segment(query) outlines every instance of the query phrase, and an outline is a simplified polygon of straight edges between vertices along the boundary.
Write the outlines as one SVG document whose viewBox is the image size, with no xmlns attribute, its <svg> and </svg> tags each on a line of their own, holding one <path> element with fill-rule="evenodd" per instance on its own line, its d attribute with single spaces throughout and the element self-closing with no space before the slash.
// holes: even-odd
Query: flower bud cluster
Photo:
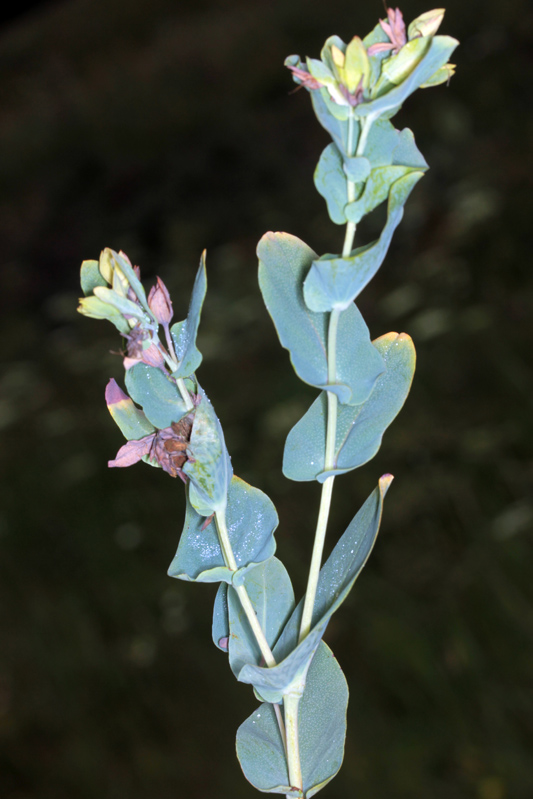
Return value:
<svg viewBox="0 0 533 799">
<path fill-rule="evenodd" d="M 287 57 L 285 64 L 292 72 L 294 81 L 310 90 L 325 89 L 331 100 L 338 105 L 353 108 L 381 97 L 407 80 L 414 70 L 426 55 L 444 16 L 444 8 L 426 12 L 412 21 L 407 30 L 400 9 L 387 8 L 387 20 L 380 20 L 378 27 L 364 41 L 356 36 L 347 45 L 336 35 L 327 40 L 321 53 L 321 59 L 306 58 L 305 64 L 295 55 Z M 422 84 L 422 88 L 447 82 L 454 73 L 454 64 L 447 63 L 442 66 Z"/>
<path fill-rule="evenodd" d="M 139 362 L 156 367 L 166 372 L 165 363 L 175 369 L 169 327 L 173 314 L 173 308 L 169 293 L 164 283 L 159 277 L 147 296 L 140 281 L 140 268 L 133 265 L 125 253 L 106 248 L 102 252 L 98 261 L 85 261 L 82 266 L 82 286 L 88 295 L 80 300 L 78 311 L 87 317 L 110 320 L 123 335 L 126 341 L 126 351 L 124 355 L 124 365 L 127 370 Z M 159 325 L 163 326 L 169 349 L 165 349 L 158 336 Z"/>
<path fill-rule="evenodd" d="M 87 317 L 110 320 L 123 335 L 126 345 L 123 360 L 124 366 L 135 386 L 135 370 L 128 372 L 139 363 L 160 370 L 174 387 L 175 396 L 166 396 L 167 401 L 173 400 L 176 407 L 176 419 L 166 426 L 153 424 L 126 393 L 111 379 L 106 389 L 106 403 L 112 416 L 128 440 L 120 449 L 115 459 L 109 461 L 109 467 L 127 467 L 143 459 L 162 468 L 170 475 L 187 482 L 187 477 L 182 468 L 187 461 L 193 462 L 189 447 L 195 409 L 199 401 L 199 396 L 189 391 L 184 385 L 180 389 L 173 373 L 178 367 L 172 333 L 169 327 L 173 317 L 172 301 L 164 283 L 158 276 L 147 297 L 140 279 L 140 268 L 132 265 L 126 254 L 107 248 L 102 251 L 99 261 L 84 261 L 81 270 L 81 284 L 86 296 L 80 300 L 78 311 Z M 166 349 L 159 338 L 159 326 L 163 327 L 166 339 Z M 176 404 L 180 392 L 187 401 L 184 405 Z M 138 389 L 132 394 L 138 396 Z"/>
</svg>

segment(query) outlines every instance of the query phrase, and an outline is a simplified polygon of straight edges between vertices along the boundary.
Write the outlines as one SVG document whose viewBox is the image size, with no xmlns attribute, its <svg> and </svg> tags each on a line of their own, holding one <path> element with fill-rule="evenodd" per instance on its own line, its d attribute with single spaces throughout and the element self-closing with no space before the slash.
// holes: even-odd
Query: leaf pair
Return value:
<svg viewBox="0 0 533 799">
<path fill-rule="evenodd" d="M 299 377 L 305 382 L 318 388 L 336 393 L 341 403 L 360 404 L 368 398 L 379 375 L 383 372 L 384 366 L 381 356 L 371 343 L 368 329 L 358 309 L 353 304 L 340 316 L 336 354 L 336 381 L 332 385 L 328 381 L 328 360 L 327 343 L 329 314 L 313 311 L 306 304 L 302 288 L 304 280 L 317 256 L 306 244 L 299 239 L 286 233 L 267 233 L 258 244 L 259 268 L 259 281 L 266 306 L 274 322 L 282 345 L 289 350 L 292 364 Z"/>
<path fill-rule="evenodd" d="M 324 149 L 314 174 L 314 180 L 317 190 L 326 200 L 330 217 L 335 224 L 345 224 L 348 220 L 357 223 L 360 218 L 386 199 L 391 185 L 396 180 L 414 169 L 422 170 L 427 169 L 427 163 L 416 146 L 412 132 L 407 128 L 401 131 L 396 130 L 388 120 L 378 119 L 372 126 L 366 142 L 364 156 L 351 157 L 347 156 L 347 142 L 343 139 L 347 131 L 342 130 L 342 137 L 334 135 L 334 141 Z M 364 195 L 357 201 L 348 205 L 347 180 L 354 181 L 358 195 Z M 357 140 L 360 134 L 360 125 L 355 121 Z"/>
<path fill-rule="evenodd" d="M 232 572 L 225 563 L 214 519 L 204 528 L 205 519 L 194 508 L 189 498 L 187 505 L 184 527 L 176 554 L 169 568 L 169 575 L 183 580 L 201 582 L 214 582 L 223 581 L 230 584 L 241 577 L 244 571 L 261 562 L 269 559 L 275 552 L 274 532 L 278 524 L 278 517 L 273 504 L 266 494 L 237 477 L 232 476 L 227 495 L 226 520 L 230 542 L 239 568 L 237 572 Z"/>
<path fill-rule="evenodd" d="M 367 193 L 366 188 L 360 200 L 346 206 L 347 213 L 360 203 L 364 209 L 354 212 L 354 218 L 358 219 L 366 213 L 365 206 L 367 202 L 373 207 L 388 196 L 387 220 L 379 239 L 371 244 L 358 248 L 347 257 L 326 255 L 314 260 L 304 283 L 303 293 L 307 307 L 316 312 L 343 311 L 350 308 L 353 302 L 378 271 L 386 255 L 394 232 L 403 217 L 403 207 L 412 189 L 423 175 L 421 171 L 407 170 L 403 167 L 390 166 L 376 169 L 371 174 L 367 186 L 372 185 L 372 190 Z M 378 172 L 384 177 L 384 182 L 380 184 L 372 183 Z M 391 173 L 398 169 L 405 173 L 396 180 Z M 388 184 L 389 179 L 394 181 Z"/>
<path fill-rule="evenodd" d="M 378 379 L 372 392 L 366 401 L 357 406 L 343 405 L 338 410 L 334 458 L 335 468 L 325 472 L 325 450 L 327 419 L 327 395 L 323 391 L 304 416 L 291 430 L 286 441 L 283 463 L 283 473 L 290 479 L 298 481 L 317 480 L 322 483 L 330 474 L 341 474 L 359 467 L 374 457 L 379 449 L 384 432 L 401 409 L 409 392 L 414 373 L 416 357 L 412 339 L 406 334 L 389 333 L 374 341 L 374 345 L 383 359 L 386 369 Z"/>
<path fill-rule="evenodd" d="M 244 657 L 234 662 L 234 667 L 247 660 L 237 676 L 240 681 L 251 683 L 258 692 L 271 703 L 281 701 L 284 695 L 299 683 L 302 674 L 306 675 L 305 688 L 299 711 L 300 750 L 304 795 L 311 798 L 337 773 L 343 758 L 348 690 L 342 671 L 329 649 L 321 640 L 329 619 L 347 596 L 368 558 L 378 533 L 384 497 L 393 477 L 385 475 L 344 533 L 320 572 L 317 595 L 310 634 L 299 644 L 298 637 L 303 607 L 303 600 L 293 612 L 274 648 L 277 666 L 269 669 L 257 665 L 257 654 L 249 646 Z M 271 704 L 263 703 L 240 727 L 237 734 L 237 753 L 246 778 L 261 791 L 299 796 L 289 785 L 284 749 Z M 215 636 L 221 632 L 220 611 L 214 629 Z M 233 647 L 230 624 L 228 631 L 230 655 Z M 247 582 L 254 577 L 252 572 L 247 575 Z M 262 611 L 268 617 L 268 607 Z M 239 653 L 244 650 L 239 643 Z"/>
</svg>

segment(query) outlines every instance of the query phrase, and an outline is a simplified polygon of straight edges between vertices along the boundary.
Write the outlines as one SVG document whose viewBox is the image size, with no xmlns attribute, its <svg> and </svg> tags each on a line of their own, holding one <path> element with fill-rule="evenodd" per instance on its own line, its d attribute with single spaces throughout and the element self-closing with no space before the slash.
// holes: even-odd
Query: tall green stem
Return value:
<svg viewBox="0 0 533 799">
<path fill-rule="evenodd" d="M 307 636 L 311 628 L 312 618 L 329 515 L 334 481 L 334 475 L 324 481 L 322 488 L 320 506 L 307 587 L 300 629 L 300 641 Z M 328 391 L 327 396 L 328 407 L 324 470 L 334 469 L 335 445 L 338 401 L 336 393 Z M 336 383 L 336 350 L 338 323 L 340 315 L 340 310 L 333 310 L 330 315 L 328 334 L 328 384 Z"/>
<path fill-rule="evenodd" d="M 287 706 L 288 697 L 284 697 L 285 715 L 285 722 L 278 703 L 273 706 L 286 755 L 291 782 L 291 786 L 296 787 L 303 791 L 297 731 L 297 705 L 296 709 L 296 717 Z M 234 587 L 258 645 L 266 665 L 270 668 L 276 666 L 276 662 L 256 614 L 245 586 L 240 585 Z M 232 571 L 237 571 L 237 564 L 229 536 L 224 512 L 215 512 L 215 518 L 219 540 L 226 566 Z M 288 727 L 296 730 L 296 736 L 288 734 Z"/>
<path fill-rule="evenodd" d="M 375 119 L 374 114 L 359 118 L 359 124 L 360 128 L 358 137 L 357 146 L 354 145 L 355 131 L 355 119 L 353 110 L 348 119 L 348 129 L 347 154 L 349 157 L 356 156 L 363 156 L 371 127 Z M 346 228 L 342 257 L 348 257 L 352 251 L 356 228 L 355 223 L 348 222 Z M 347 179 L 347 199 L 348 203 L 354 202 L 356 198 L 355 183 Z"/>
<path fill-rule="evenodd" d="M 313 612 L 332 496 L 334 476 L 326 478 L 323 484 L 309 576 L 300 630 L 300 641 L 307 636 L 311 628 Z M 355 141 L 355 118 L 352 110 L 348 120 L 348 132 L 346 152 L 348 157 L 363 155 L 370 130 L 375 118 L 373 114 L 359 119 L 359 134 L 356 146 Z M 334 468 L 334 462 L 338 399 L 335 393 L 327 391 L 328 408 L 324 467 L 326 471 Z M 337 334 L 340 311 L 335 308 L 330 315 L 328 334 L 328 384 L 335 384 L 337 380 L 336 359 Z M 356 228 L 355 223 L 347 222 L 342 257 L 348 257 L 352 251 Z M 347 194 L 348 202 L 353 202 L 356 197 L 355 183 L 347 179 Z"/>
<path fill-rule="evenodd" d="M 189 393 L 182 378 L 177 378 L 176 383 L 181 395 L 185 403 L 187 411 L 193 410 L 194 406 Z"/>
<path fill-rule="evenodd" d="M 241 585 L 234 587 L 261 652 L 266 664 L 269 668 L 276 665 L 276 662 L 257 617 L 245 586 Z M 215 516 L 219 539 L 221 547 L 227 567 L 234 572 L 238 568 L 229 537 L 226 523 L 225 514 L 217 511 Z"/>
<path fill-rule="evenodd" d="M 236 592 L 256 640 L 266 665 L 270 668 L 276 665 L 276 661 L 260 624 L 245 586 L 235 586 Z M 286 754 L 289 773 L 291 770 L 290 763 L 292 763 L 292 777 L 295 781 L 291 784 L 303 791 L 303 785 L 300 764 L 298 736 L 292 737 L 289 745 L 283 716 L 279 704 L 272 704 L 274 709 L 283 745 Z M 215 520 L 219 540 L 225 564 L 233 572 L 237 571 L 238 567 L 229 536 L 224 511 L 216 511 Z M 177 384 L 187 405 L 194 407 L 189 393 L 183 380 L 178 380 Z M 292 725 L 292 717 L 289 712 L 288 717 Z M 296 730 L 297 728 L 297 711 L 296 713 Z"/>
<path fill-rule="evenodd" d="M 287 742 L 287 757 L 289 780 L 291 788 L 297 788 L 303 792 L 303 787 L 299 747 L 298 720 L 298 708 L 301 695 L 297 695 L 289 694 L 284 697 L 285 719 Z"/>
<path fill-rule="evenodd" d="M 353 241 L 355 236 L 356 224 L 348 221 L 346 229 L 342 255 L 343 257 L 347 257 L 350 253 L 353 246 Z M 349 158 L 354 155 L 354 135 L 355 121 L 352 109 L 348 121 L 348 138 L 346 152 Z M 348 203 L 355 201 L 355 183 L 349 180 L 347 182 L 347 199 Z"/>
</svg>

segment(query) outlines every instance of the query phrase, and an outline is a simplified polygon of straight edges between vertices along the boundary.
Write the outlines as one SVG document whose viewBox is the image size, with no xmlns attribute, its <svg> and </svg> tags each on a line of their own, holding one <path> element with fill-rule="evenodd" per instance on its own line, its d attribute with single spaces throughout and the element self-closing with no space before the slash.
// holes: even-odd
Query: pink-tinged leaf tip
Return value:
<svg viewBox="0 0 533 799">
<path fill-rule="evenodd" d="M 225 651 L 228 651 L 229 639 L 228 637 L 222 637 L 224 638 L 220 638 L 218 642 L 218 646 Z"/>
<path fill-rule="evenodd" d="M 121 402 L 130 400 L 127 394 L 121 389 L 113 378 L 111 378 L 108 383 L 105 390 L 105 400 L 108 407 L 112 405 L 117 404 Z"/>
<path fill-rule="evenodd" d="M 139 440 L 133 440 L 129 441 L 120 448 L 115 459 L 108 461 L 108 468 L 118 467 L 122 468 L 130 466 L 140 461 L 146 455 L 150 454 L 154 439 L 154 434 L 151 434 Z"/>
<path fill-rule="evenodd" d="M 379 481 L 379 485 L 383 498 L 386 494 L 394 478 L 393 474 L 388 473 L 381 476 Z"/>
</svg>

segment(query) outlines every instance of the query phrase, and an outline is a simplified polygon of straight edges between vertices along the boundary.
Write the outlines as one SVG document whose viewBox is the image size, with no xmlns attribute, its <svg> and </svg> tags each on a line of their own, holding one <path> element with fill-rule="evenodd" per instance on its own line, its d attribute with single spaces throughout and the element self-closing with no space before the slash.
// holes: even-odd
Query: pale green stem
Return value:
<svg viewBox="0 0 533 799">
<path fill-rule="evenodd" d="M 376 118 L 373 114 L 359 119 L 360 128 L 360 132 L 356 148 L 354 153 L 354 115 L 352 111 L 348 120 L 348 133 L 347 152 L 348 156 L 363 156 L 371 127 Z M 346 228 L 342 257 L 348 257 L 352 251 L 356 228 L 355 223 L 348 222 Z M 347 182 L 347 195 L 348 203 L 355 201 L 356 197 L 355 188 L 355 183 L 349 180 Z"/>
<path fill-rule="evenodd" d="M 333 489 L 334 475 L 326 479 L 323 484 L 315 538 L 300 630 L 300 641 L 307 636 L 311 628 L 312 619 L 330 509 Z M 324 470 L 334 469 L 335 445 L 338 401 L 336 393 L 327 391 L 328 406 Z M 347 153 L 349 157 L 363 155 L 374 116 L 360 118 L 360 132 L 356 147 L 354 142 L 355 120 L 353 110 L 348 120 L 348 130 Z M 330 315 L 328 334 L 328 384 L 333 384 L 337 381 L 336 362 L 337 333 L 340 311 L 335 308 Z M 349 222 L 347 225 L 342 256 L 347 257 L 351 252 L 356 229 L 355 224 Z M 347 180 L 347 202 L 355 201 L 355 183 Z"/>
<path fill-rule="evenodd" d="M 257 617 L 245 586 L 239 585 L 234 587 L 255 637 L 266 664 L 269 668 L 275 666 L 276 662 Z M 224 512 L 216 511 L 215 516 L 219 539 L 226 564 L 231 571 L 235 572 L 238 568 L 229 537 Z"/>
<path fill-rule="evenodd" d="M 266 665 L 270 668 L 277 665 L 258 619 L 245 586 L 241 585 L 234 587 L 258 645 Z M 229 537 L 224 512 L 219 511 L 215 513 L 215 518 L 220 545 L 226 566 L 232 571 L 237 571 L 238 567 Z M 289 763 L 289 751 L 284 720 L 279 705 L 273 705 L 288 763 Z M 299 750 L 297 750 L 297 758 L 299 763 Z"/>
<path fill-rule="evenodd" d="M 309 575 L 301 622 L 299 640 L 302 641 L 310 632 L 330 510 L 334 480 L 333 475 L 325 480 L 322 487 L 321 498 Z M 290 783 L 301 787 L 301 772 L 298 745 L 298 716 L 299 696 L 285 697 L 285 716 Z M 334 392 L 327 391 L 328 406 L 324 470 L 334 469 L 335 461 L 335 445 L 337 421 L 338 398 Z M 339 319 L 341 311 L 335 308 L 330 315 L 327 344 L 328 354 L 328 385 L 337 383 L 336 360 L 337 336 Z M 361 121 L 361 129 L 356 149 L 354 154 L 354 116 L 352 111 L 348 121 L 348 131 L 347 152 L 349 156 L 362 155 L 372 121 L 367 118 Z M 355 223 L 347 222 L 342 257 L 349 256 L 353 247 L 356 228 Z M 349 203 L 356 199 L 355 183 L 347 180 L 347 197 Z M 296 750 L 292 764 L 295 774 L 300 774 L 300 782 L 294 784 L 291 772 L 291 756 L 294 740 Z"/>
<path fill-rule="evenodd" d="M 334 479 L 333 475 L 324 481 L 322 488 L 321 498 L 307 587 L 300 629 L 300 642 L 307 636 L 311 628 L 312 619 L 329 515 Z M 328 408 L 324 470 L 329 470 L 334 468 L 336 428 L 337 424 L 337 409 L 338 401 L 336 393 L 327 391 Z M 340 314 L 340 310 L 333 310 L 330 315 L 328 334 L 328 384 L 336 383 L 336 348 L 338 324 Z"/>
<path fill-rule="evenodd" d="M 186 411 L 191 411 L 194 407 L 189 391 L 187 389 L 183 378 L 177 378 L 176 383 L 186 407 Z M 173 373 L 176 371 L 179 365 L 175 359 L 164 352 L 164 348 L 159 350 Z"/>
<path fill-rule="evenodd" d="M 176 381 L 178 388 L 185 403 L 187 411 L 193 410 L 194 406 L 189 393 L 185 385 L 183 378 L 178 378 Z"/>
<path fill-rule="evenodd" d="M 296 788 L 303 792 L 303 786 L 299 748 L 298 723 L 298 708 L 300 699 L 300 695 L 289 694 L 284 697 L 285 718 L 285 722 L 287 741 L 287 757 L 289 780 L 291 788 Z"/>
<path fill-rule="evenodd" d="M 356 227 L 355 223 L 349 222 L 347 224 L 343 249 L 342 254 L 343 258 L 349 256 L 353 245 Z M 348 157 L 352 157 L 354 150 L 354 117 L 353 110 L 351 110 L 348 120 L 348 130 L 347 153 Z M 355 200 L 355 183 L 349 180 L 347 182 L 347 198 L 349 204 Z"/>
<path fill-rule="evenodd" d="M 169 353 L 171 358 L 166 360 L 174 372 L 178 369 L 179 363 L 177 359 L 171 335 L 168 324 L 163 325 Z M 187 411 L 193 410 L 194 406 L 189 393 L 187 389 L 183 378 L 177 378 L 176 380 L 177 386 L 186 406 Z"/>
</svg>

